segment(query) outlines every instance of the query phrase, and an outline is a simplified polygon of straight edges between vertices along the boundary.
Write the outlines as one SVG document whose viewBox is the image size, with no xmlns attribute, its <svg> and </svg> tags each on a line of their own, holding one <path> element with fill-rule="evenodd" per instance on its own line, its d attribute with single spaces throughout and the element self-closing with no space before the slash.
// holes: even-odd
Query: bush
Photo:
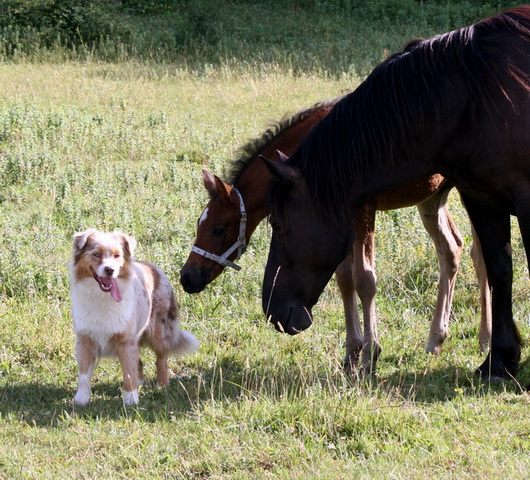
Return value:
<svg viewBox="0 0 530 480">
<path fill-rule="evenodd" d="M 0 0 L 0 59 L 69 59 L 84 60 L 88 58 L 113 62 L 132 59 L 151 62 L 176 64 L 178 69 L 203 72 L 227 68 L 285 69 L 294 73 L 311 72 L 337 76 L 354 74 L 362 77 L 391 52 L 398 50 L 414 37 L 427 37 L 466 25 L 516 4 L 515 0 L 496 2 L 469 0 L 450 2 L 446 0 L 300 0 L 215 0 L 72 0 Z"/>
<path fill-rule="evenodd" d="M 159 14 L 175 10 L 182 1 L 180 0 L 122 0 L 122 4 L 125 9 L 131 13 L 140 15 L 153 14 Z"/>
<path fill-rule="evenodd" d="M 77 47 L 81 45 L 93 46 L 106 37 L 124 38 L 130 34 L 128 28 L 116 19 L 123 18 L 115 15 L 118 7 L 115 3 L 92 0 L 8 0 L 3 2 L 0 14 L 0 27 L 3 33 L 9 32 L 11 37 L 18 38 L 23 37 L 30 32 L 38 32 L 40 46 L 50 47 L 59 42 L 68 48 Z M 17 31 L 18 35 L 12 33 Z"/>
</svg>

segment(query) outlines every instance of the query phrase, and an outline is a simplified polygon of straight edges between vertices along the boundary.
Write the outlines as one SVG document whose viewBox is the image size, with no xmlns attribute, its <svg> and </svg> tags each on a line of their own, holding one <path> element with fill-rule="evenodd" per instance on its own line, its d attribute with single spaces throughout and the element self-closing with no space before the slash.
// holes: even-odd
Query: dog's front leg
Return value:
<svg viewBox="0 0 530 480">
<path fill-rule="evenodd" d="M 125 405 L 137 405 L 139 400 L 138 387 L 139 359 L 139 349 L 138 344 L 128 341 L 118 343 L 117 348 L 117 353 L 122 368 L 123 376 L 123 385 L 124 393 L 123 400 Z"/>
<path fill-rule="evenodd" d="M 78 365 L 78 389 L 74 399 L 75 404 L 84 405 L 89 404 L 91 393 L 91 380 L 96 361 L 96 348 L 94 343 L 91 338 L 83 335 L 78 335 L 76 339 L 76 354 Z"/>
</svg>

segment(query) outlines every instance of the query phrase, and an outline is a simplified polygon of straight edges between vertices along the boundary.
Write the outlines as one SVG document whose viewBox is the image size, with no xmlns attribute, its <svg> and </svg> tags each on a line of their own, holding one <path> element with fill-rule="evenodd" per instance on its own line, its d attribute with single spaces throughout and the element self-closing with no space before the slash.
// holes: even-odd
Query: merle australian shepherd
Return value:
<svg viewBox="0 0 530 480">
<path fill-rule="evenodd" d="M 167 277 L 159 268 L 146 262 L 136 261 L 133 256 L 136 245 L 135 238 L 120 232 L 106 233 L 93 229 L 74 234 L 72 261 L 70 265 L 71 298 L 74 328 L 76 335 L 76 353 L 79 370 L 79 385 L 74 400 L 76 404 L 85 405 L 90 401 L 92 372 L 100 357 L 117 356 L 121 364 L 123 375 L 124 403 L 128 405 L 138 405 L 138 388 L 143 379 L 143 368 L 139 353 L 140 347 L 146 345 L 156 353 L 157 383 L 164 387 L 168 382 L 168 371 L 167 360 L 169 354 L 182 355 L 194 351 L 198 346 L 198 342 L 192 334 L 179 328 L 179 310 L 173 290 Z"/>
</svg>

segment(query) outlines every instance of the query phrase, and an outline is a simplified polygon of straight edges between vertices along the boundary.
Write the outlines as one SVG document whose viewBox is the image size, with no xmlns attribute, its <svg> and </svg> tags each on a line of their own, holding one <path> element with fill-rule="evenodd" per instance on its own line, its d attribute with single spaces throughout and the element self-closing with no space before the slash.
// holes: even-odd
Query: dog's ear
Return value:
<svg viewBox="0 0 530 480">
<path fill-rule="evenodd" d="M 114 234 L 118 236 L 120 239 L 123 246 L 124 252 L 127 257 L 133 257 L 137 244 L 136 239 L 133 237 L 129 235 L 122 232 L 114 232 Z"/>
<path fill-rule="evenodd" d="M 73 246 L 74 250 L 79 251 L 83 249 L 86 245 L 90 236 L 97 232 L 97 230 L 93 229 L 89 229 L 83 232 L 78 232 L 74 234 L 73 239 Z"/>
</svg>

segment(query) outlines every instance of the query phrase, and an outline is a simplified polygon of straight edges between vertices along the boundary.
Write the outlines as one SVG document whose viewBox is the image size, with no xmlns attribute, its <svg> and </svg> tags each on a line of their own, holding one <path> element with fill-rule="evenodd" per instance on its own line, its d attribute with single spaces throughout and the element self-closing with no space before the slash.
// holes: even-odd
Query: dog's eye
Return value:
<svg viewBox="0 0 530 480">
<path fill-rule="evenodd" d="M 93 251 L 92 256 L 97 259 L 101 259 L 102 258 L 102 254 L 99 252 L 94 252 Z"/>
<path fill-rule="evenodd" d="M 120 258 L 121 255 L 118 253 L 116 253 L 112 256 L 114 256 L 114 258 Z"/>
</svg>

